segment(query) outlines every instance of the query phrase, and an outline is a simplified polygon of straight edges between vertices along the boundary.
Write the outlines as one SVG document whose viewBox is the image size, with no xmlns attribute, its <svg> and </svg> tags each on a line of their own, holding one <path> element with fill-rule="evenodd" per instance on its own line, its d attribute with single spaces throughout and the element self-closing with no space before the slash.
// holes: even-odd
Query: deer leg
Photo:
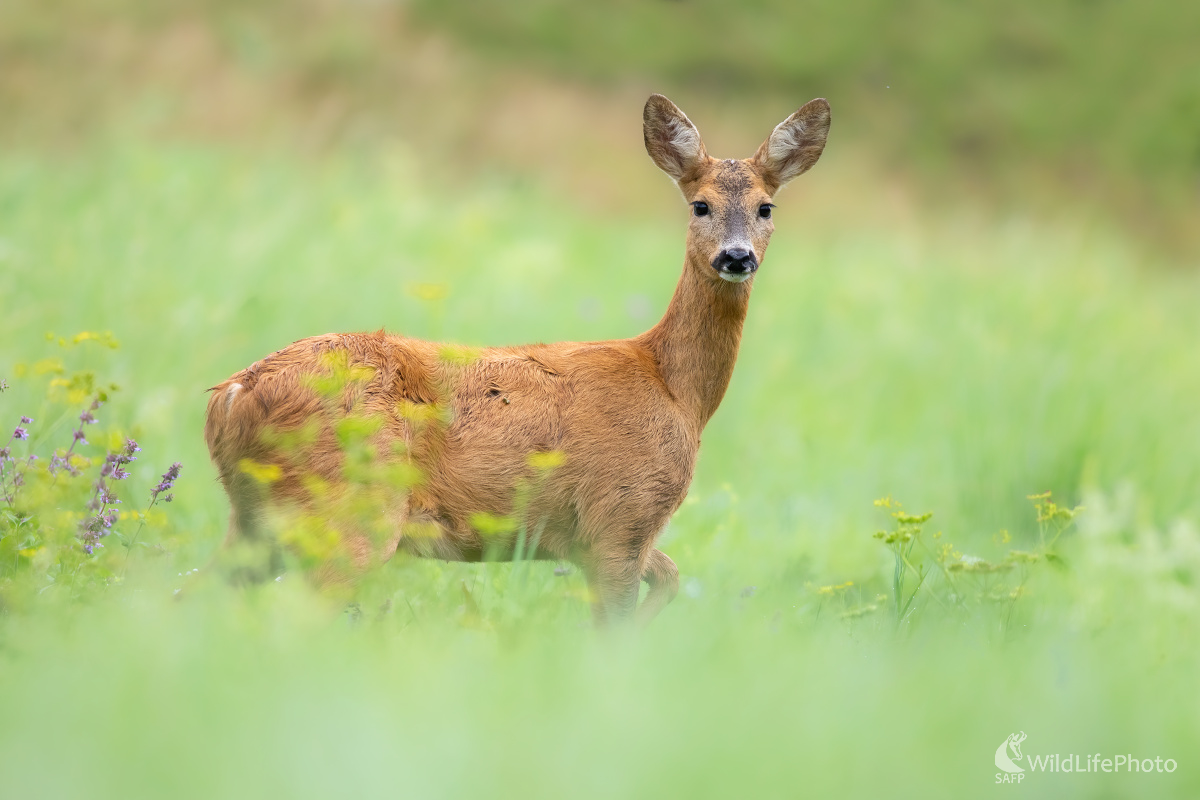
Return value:
<svg viewBox="0 0 1200 800">
<path fill-rule="evenodd" d="M 627 620 L 634 612 L 637 600 L 641 571 L 638 559 L 610 553 L 590 557 L 583 567 L 591 597 L 591 607 L 596 627 L 603 627 Z"/>
<path fill-rule="evenodd" d="M 212 560 L 231 582 L 238 585 L 254 584 L 269 580 L 283 571 L 283 554 L 278 544 L 265 528 L 262 520 L 263 508 L 262 489 L 248 476 L 236 471 L 222 474 L 222 478 L 231 502 L 230 522 L 225 540 Z"/>
<path fill-rule="evenodd" d="M 650 586 L 647 595 L 635 613 L 635 620 L 640 625 L 644 625 L 656 616 L 677 595 L 679 586 L 678 570 L 674 562 L 660 550 L 654 549 L 649 554 L 641 578 Z"/>
</svg>

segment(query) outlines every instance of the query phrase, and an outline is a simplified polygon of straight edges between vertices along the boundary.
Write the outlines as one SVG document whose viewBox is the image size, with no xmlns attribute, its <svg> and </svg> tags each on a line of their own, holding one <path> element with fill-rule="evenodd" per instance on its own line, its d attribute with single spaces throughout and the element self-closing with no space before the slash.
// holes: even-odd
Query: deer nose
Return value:
<svg viewBox="0 0 1200 800">
<path fill-rule="evenodd" d="M 757 261 L 754 255 L 750 250 L 739 247 L 735 247 L 722 250 L 712 262 L 712 266 L 719 272 L 735 275 L 747 275 L 754 272 L 757 268 Z"/>
</svg>

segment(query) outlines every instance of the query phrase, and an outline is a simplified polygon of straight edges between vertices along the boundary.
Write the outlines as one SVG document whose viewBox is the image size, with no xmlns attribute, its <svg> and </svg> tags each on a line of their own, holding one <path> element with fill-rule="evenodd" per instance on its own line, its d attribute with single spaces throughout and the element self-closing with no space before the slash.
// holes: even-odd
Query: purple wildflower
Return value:
<svg viewBox="0 0 1200 800">
<path fill-rule="evenodd" d="M 16 427 L 13 433 L 11 437 L 19 440 L 28 440 L 29 436 L 27 430 L 22 427 Z"/>
<path fill-rule="evenodd" d="M 92 400 L 87 410 L 79 414 L 79 426 L 72 432 L 71 446 L 67 447 L 67 451 L 60 456 L 56 453 L 50 460 L 49 469 L 50 475 L 54 475 L 56 480 L 61 470 L 65 470 L 73 476 L 79 477 L 79 470 L 71 466 L 71 456 L 79 443 L 88 444 L 88 439 L 82 430 L 84 425 L 95 425 L 96 417 L 91 413 L 102 406 L 101 399 L 97 397 Z M 101 477 L 108 477 L 102 473 Z M 134 442 L 134 447 L 138 446 Z"/>
<path fill-rule="evenodd" d="M 107 535 L 118 518 L 118 512 L 113 506 L 121 502 L 104 478 L 121 479 L 122 475 L 128 476 L 120 470 L 117 465 L 121 455 L 111 452 L 106 458 L 101 476 L 95 483 L 93 496 L 89 502 L 87 508 L 91 514 L 80 522 L 77 536 L 82 542 L 83 551 L 90 555 L 94 552 L 94 548 L 103 546 L 98 540 Z"/>
<path fill-rule="evenodd" d="M 163 475 L 160 483 L 155 486 L 153 490 L 154 497 L 171 489 L 178 477 L 182 467 L 181 463 L 175 462 Z"/>
<path fill-rule="evenodd" d="M 64 470 L 74 477 L 78 477 L 82 471 L 71 464 L 71 458 L 78 443 L 89 444 L 83 431 L 83 426 L 87 424 L 93 424 L 97 421 L 91 412 L 97 410 L 102 404 L 99 398 L 95 398 L 88 409 L 79 415 L 80 424 L 73 432 L 73 438 L 70 446 L 65 452 L 53 454 L 47 470 L 56 480 L 59 472 Z M 102 478 L 108 476 L 102 472 Z M 106 461 L 106 467 L 110 468 Z"/>
<path fill-rule="evenodd" d="M 133 439 L 127 439 L 125 446 L 121 452 L 109 454 L 101 471 L 101 478 L 110 477 L 114 480 L 123 480 L 129 478 L 131 474 L 120 467 L 138 459 L 132 454 L 142 450 Z"/>
<path fill-rule="evenodd" d="M 146 522 L 148 512 L 158 501 L 162 493 L 169 490 L 178 478 L 182 468 L 182 463 L 174 462 L 162 476 L 160 482 L 153 488 L 150 500 L 145 512 L 140 514 L 141 521 L 132 539 L 125 545 L 127 549 L 126 562 L 133 547 L 136 543 Z M 124 457 L 132 460 L 131 454 L 140 450 L 131 438 L 127 442 Z M 174 498 L 173 494 L 168 494 L 161 499 L 165 503 L 171 502 Z M 120 471 L 115 465 L 114 470 Z"/>
<path fill-rule="evenodd" d="M 71 463 L 69 450 L 66 455 L 52 454 L 48 469 L 49 474 L 57 476 L 58 472 L 65 470 L 73 477 L 78 477 L 82 472 Z"/>
<path fill-rule="evenodd" d="M 6 442 L 4 447 L 0 448 L 0 496 L 11 508 L 15 498 L 16 490 L 23 485 L 23 475 L 16 468 L 16 459 L 11 458 L 11 448 Z M 7 475 L 12 472 L 12 486 L 10 491 Z M 17 432 L 13 435 L 18 438 L 23 438 L 17 435 L 23 432 L 22 428 L 17 428 Z M 10 470 L 9 465 L 12 465 Z"/>
<path fill-rule="evenodd" d="M 135 459 L 128 458 L 121 453 L 110 452 L 106 457 L 104 464 L 102 466 L 100 476 L 102 479 L 111 477 L 118 481 L 128 477 L 129 473 L 120 468 L 130 461 Z"/>
<path fill-rule="evenodd" d="M 32 424 L 34 420 L 32 418 L 22 415 L 21 418 L 21 424 L 25 425 Z"/>
</svg>

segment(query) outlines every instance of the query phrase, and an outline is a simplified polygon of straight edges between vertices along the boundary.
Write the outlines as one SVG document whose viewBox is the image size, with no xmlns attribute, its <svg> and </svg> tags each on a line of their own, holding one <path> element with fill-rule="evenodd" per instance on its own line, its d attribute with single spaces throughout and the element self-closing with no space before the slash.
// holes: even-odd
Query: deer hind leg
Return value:
<svg viewBox="0 0 1200 800">
<path fill-rule="evenodd" d="M 221 476 L 231 502 L 230 522 L 226 537 L 213 561 L 233 584 L 261 583 L 283 572 L 283 555 L 278 543 L 268 530 L 264 520 L 264 498 L 261 486 L 250 477 L 234 470 L 223 471 Z"/>
<path fill-rule="evenodd" d="M 287 499 L 300 493 L 281 490 L 282 484 L 266 485 L 243 473 L 231 470 L 222 477 L 231 501 L 230 530 L 215 560 L 218 566 L 234 584 L 260 583 L 278 577 L 286 570 L 285 551 L 290 551 L 304 562 L 312 557 L 311 546 L 333 548 L 325 555 L 324 563 L 310 564 L 305 571 L 318 587 L 353 584 L 373 565 L 388 561 L 396 551 L 409 511 L 408 492 L 398 492 L 391 496 L 376 496 L 364 501 L 345 500 L 337 483 L 321 501 Z"/>
<path fill-rule="evenodd" d="M 656 616 L 677 595 L 679 587 L 678 569 L 672 559 L 658 549 L 652 549 L 648 557 L 641 578 L 649 585 L 649 590 L 641 605 L 636 609 L 635 620 L 639 625 L 644 625 Z"/>
<path fill-rule="evenodd" d="M 613 547 L 597 547 L 580 560 L 590 593 L 590 603 L 594 621 L 598 628 L 628 620 L 635 612 L 643 567 L 643 561 L 634 548 L 617 546 Z"/>
</svg>

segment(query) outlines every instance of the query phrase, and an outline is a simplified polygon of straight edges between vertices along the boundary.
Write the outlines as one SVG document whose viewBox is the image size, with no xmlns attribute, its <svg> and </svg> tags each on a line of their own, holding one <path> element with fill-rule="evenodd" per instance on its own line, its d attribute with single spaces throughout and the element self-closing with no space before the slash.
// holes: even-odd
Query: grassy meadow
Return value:
<svg viewBox="0 0 1200 800">
<path fill-rule="evenodd" d="M 1200 794 L 1200 641 L 1200 428 L 1196 257 L 1183 238 L 1167 249 L 1092 197 L 1072 205 L 1072 183 L 1044 185 L 1022 205 L 997 178 L 939 197 L 934 167 L 890 168 L 899 146 L 874 140 L 862 119 L 841 139 L 838 97 L 803 69 L 722 115 L 721 101 L 661 64 L 631 62 L 605 85 L 590 54 L 579 80 L 509 54 L 511 26 L 483 44 L 478 26 L 423 10 L 430 28 L 404 28 L 409 56 L 393 133 L 347 124 L 325 139 L 279 132 L 326 130 L 327 120 L 263 74 L 234 59 L 206 117 L 195 93 L 167 102 L 172 79 L 207 92 L 206 71 L 178 69 L 124 96 L 102 81 L 126 67 L 108 57 L 164 24 L 150 13 L 100 48 L 88 91 L 107 85 L 104 125 L 69 132 L 61 97 L 48 99 L 42 120 L 30 86 L 61 73 L 32 5 L 16 5 L 7 19 L 26 33 L 24 72 L 0 85 L 29 112 L 0 151 L 0 438 L 19 425 L 30 438 L 11 440 L 0 526 L 0 792 L 4 797 L 990 797 L 1194 797 Z M 687 209 L 641 149 L 642 86 L 674 88 L 716 155 L 749 155 L 775 124 L 811 96 L 829 94 L 836 118 L 823 161 L 779 196 L 774 241 L 758 277 L 733 385 L 705 434 L 692 491 L 659 543 L 681 568 L 682 593 L 646 631 L 593 631 L 580 574 L 555 563 L 454 564 L 398 558 L 371 574 L 350 597 L 317 594 L 295 569 L 263 587 L 232 588 L 210 569 L 229 511 L 201 438 L 207 388 L 274 349 L 314 333 L 380 329 L 472 345 L 615 338 L 642 332 L 664 311 L 681 269 Z M 106 545 L 85 557 L 75 536 L 105 454 L 130 436 L 140 444 Z M 1173 759 L 1173 772 L 1034 772 L 1033 754 Z M 77 452 L 80 477 L 46 471 L 98 390 L 107 395 Z M 328 29 L 351 80 L 365 68 L 350 55 L 386 34 L 367 26 Z M 1018 730 L 1027 734 L 1022 783 L 997 785 L 996 747 Z M 183 464 L 171 501 L 136 517 L 173 461 Z M 213 27 L 251 45 L 262 20 Z M 1178 227 L 1194 207 L 1162 205 Z M 434 99 L 423 122 L 404 109 Z"/>
</svg>

